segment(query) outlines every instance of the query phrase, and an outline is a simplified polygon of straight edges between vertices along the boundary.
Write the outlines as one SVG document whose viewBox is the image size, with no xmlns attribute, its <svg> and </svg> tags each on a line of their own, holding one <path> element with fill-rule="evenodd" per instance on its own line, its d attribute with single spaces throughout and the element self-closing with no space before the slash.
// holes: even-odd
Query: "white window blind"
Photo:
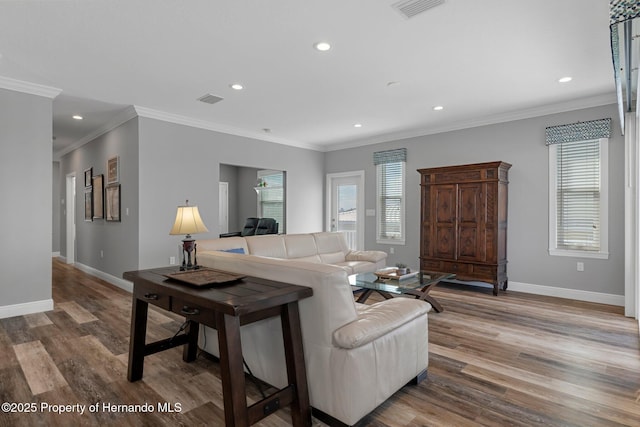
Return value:
<svg viewBox="0 0 640 427">
<path fill-rule="evenodd" d="M 406 154 L 406 149 L 375 153 L 374 160 L 376 164 L 377 182 L 377 243 L 386 243 L 405 244 L 404 213 L 405 202 L 404 198 Z"/>
<path fill-rule="evenodd" d="M 552 255 L 608 259 L 608 140 L 610 136 L 611 118 L 550 127 L 546 128 L 546 142 L 549 148 L 549 253 Z"/>
<path fill-rule="evenodd" d="M 257 187 L 258 197 L 258 213 L 259 217 L 270 218 L 274 218 L 279 225 L 279 231 L 284 230 L 284 173 L 280 171 L 259 170 L 258 173 L 258 181 L 263 183 L 264 186 Z"/>
<path fill-rule="evenodd" d="M 599 140 L 564 143 L 556 146 L 557 177 L 556 190 L 557 216 L 556 245 L 557 249 L 561 249 L 599 252 L 601 248 L 601 220 L 600 216 L 601 194 L 600 146 Z"/>
</svg>

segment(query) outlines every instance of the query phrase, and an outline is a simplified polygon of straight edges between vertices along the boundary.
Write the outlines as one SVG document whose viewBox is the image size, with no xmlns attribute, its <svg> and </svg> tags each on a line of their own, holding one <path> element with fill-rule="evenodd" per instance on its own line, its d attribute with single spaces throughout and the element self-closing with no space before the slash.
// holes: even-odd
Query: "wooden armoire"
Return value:
<svg viewBox="0 0 640 427">
<path fill-rule="evenodd" d="M 456 273 L 456 280 L 489 282 L 493 284 L 493 292 L 496 296 L 500 287 L 505 291 L 508 285 L 507 270 L 507 240 L 508 174 L 511 165 L 501 161 L 494 162 L 423 169 L 417 170 L 421 175 L 421 223 L 420 268 L 423 270 Z"/>
</svg>

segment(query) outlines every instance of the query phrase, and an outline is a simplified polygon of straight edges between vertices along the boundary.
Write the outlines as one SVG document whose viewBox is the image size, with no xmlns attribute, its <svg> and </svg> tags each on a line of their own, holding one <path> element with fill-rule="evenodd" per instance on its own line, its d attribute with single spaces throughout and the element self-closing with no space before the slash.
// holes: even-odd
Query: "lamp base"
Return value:
<svg viewBox="0 0 640 427">
<path fill-rule="evenodd" d="M 183 244 L 183 260 L 179 271 L 195 270 L 201 268 L 197 263 L 197 252 L 195 240 L 188 234 L 185 239 L 182 240 Z M 192 264 L 191 255 L 192 251 L 194 254 L 194 260 Z"/>
</svg>

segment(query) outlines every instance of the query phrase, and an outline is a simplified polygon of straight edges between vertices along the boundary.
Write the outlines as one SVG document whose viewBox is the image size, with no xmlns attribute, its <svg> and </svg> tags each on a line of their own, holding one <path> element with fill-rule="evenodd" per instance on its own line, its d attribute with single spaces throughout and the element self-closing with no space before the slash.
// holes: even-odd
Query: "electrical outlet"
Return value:
<svg viewBox="0 0 640 427">
<path fill-rule="evenodd" d="M 582 262 L 577 262 L 577 271 L 582 272 L 584 271 L 584 263 Z"/>
<path fill-rule="evenodd" d="M 176 257 L 172 256 L 170 257 L 169 258 L 169 264 L 171 265 L 175 265 L 176 263 Z"/>
<path fill-rule="evenodd" d="M 392 246 L 389 250 L 390 254 L 394 254 L 395 252 L 395 248 L 393 247 Z"/>
</svg>

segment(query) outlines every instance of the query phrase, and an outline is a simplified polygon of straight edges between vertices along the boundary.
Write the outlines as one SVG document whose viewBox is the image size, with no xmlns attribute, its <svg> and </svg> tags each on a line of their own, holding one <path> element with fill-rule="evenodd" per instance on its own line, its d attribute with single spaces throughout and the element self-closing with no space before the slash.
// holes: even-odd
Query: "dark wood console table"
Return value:
<svg viewBox="0 0 640 427">
<path fill-rule="evenodd" d="M 228 284 L 207 288 L 197 288 L 168 279 L 163 275 L 176 272 L 176 267 L 125 272 L 123 278 L 134 283 L 128 374 L 128 381 L 135 382 L 143 377 L 144 357 L 177 346 L 184 345 L 183 360 L 188 363 L 196 359 L 199 323 L 217 329 L 219 342 L 221 375 L 226 426 L 243 427 L 254 423 L 274 412 L 282 406 L 291 405 L 292 422 L 293 426 L 311 426 L 311 412 L 308 393 L 298 306 L 298 300 L 312 296 L 313 292 L 311 288 L 251 277 Z M 247 408 L 245 382 L 240 334 L 240 326 L 273 316 L 281 316 L 289 385 Z M 147 344 L 146 338 L 148 303 L 186 317 L 188 324 L 183 335 Z"/>
</svg>

